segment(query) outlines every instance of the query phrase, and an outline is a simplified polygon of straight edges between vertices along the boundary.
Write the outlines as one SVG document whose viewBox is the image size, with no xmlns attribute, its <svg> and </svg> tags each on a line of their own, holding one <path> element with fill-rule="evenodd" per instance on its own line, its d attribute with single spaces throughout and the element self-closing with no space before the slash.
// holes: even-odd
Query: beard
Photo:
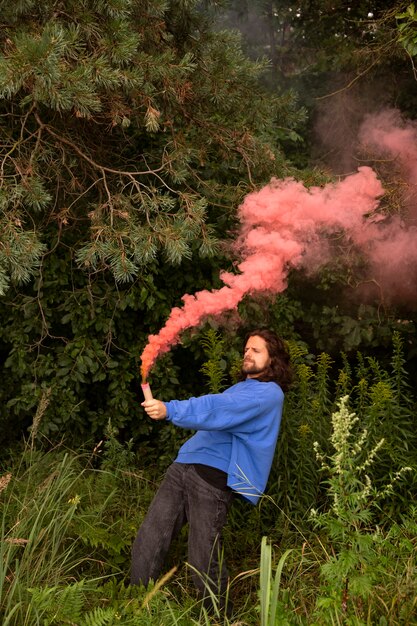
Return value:
<svg viewBox="0 0 417 626">
<path fill-rule="evenodd" d="M 261 368 L 253 363 L 252 362 L 248 362 L 243 364 L 241 370 L 242 374 L 247 375 L 252 375 L 250 376 L 258 375 L 262 374 L 265 370 L 265 368 Z"/>
</svg>

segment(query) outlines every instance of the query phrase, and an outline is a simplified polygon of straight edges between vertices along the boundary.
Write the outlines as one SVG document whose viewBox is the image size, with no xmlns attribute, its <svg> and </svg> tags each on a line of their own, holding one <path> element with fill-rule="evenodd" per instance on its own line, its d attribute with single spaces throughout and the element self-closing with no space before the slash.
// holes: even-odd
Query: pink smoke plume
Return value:
<svg viewBox="0 0 417 626">
<path fill-rule="evenodd" d="M 166 323 L 157 335 L 151 335 L 142 354 L 142 376 L 144 381 L 156 358 L 178 342 L 183 331 L 199 325 L 204 318 L 218 315 L 227 310 L 235 309 L 244 296 L 257 293 L 279 294 L 286 289 L 288 272 L 292 268 L 307 268 L 327 261 L 330 254 L 326 239 L 329 234 L 342 231 L 368 255 L 371 271 L 387 292 L 410 302 L 417 299 L 417 255 L 415 218 L 417 214 L 417 195 L 414 183 L 417 172 L 417 126 L 401 122 L 397 111 L 367 117 L 360 133 L 360 140 L 371 147 L 373 151 L 391 159 L 404 171 L 409 183 L 406 203 L 408 212 L 405 220 L 398 217 L 387 221 L 384 215 L 376 212 L 384 190 L 374 171 L 369 167 L 360 167 L 357 172 L 336 183 L 309 188 L 293 179 L 273 180 L 259 191 L 249 194 L 239 208 L 240 228 L 234 250 L 241 260 L 237 267 L 239 273 L 221 272 L 220 277 L 225 286 L 217 290 L 204 291 L 182 296 L 183 306 L 173 308 Z"/>
<path fill-rule="evenodd" d="M 394 109 L 385 110 L 377 114 L 371 114 L 367 115 L 359 131 L 359 138 L 362 144 L 370 148 L 374 154 L 376 153 L 392 161 L 394 167 L 401 169 L 414 193 L 417 179 L 417 126 L 415 122 L 403 120 L 399 111 Z"/>
<path fill-rule="evenodd" d="M 157 357 L 179 341 L 180 335 L 184 330 L 198 325 L 206 316 L 215 316 L 227 310 L 235 309 L 246 294 L 261 293 L 277 294 L 285 290 L 288 273 L 291 267 L 300 267 L 306 258 L 306 252 L 316 245 L 322 231 L 328 233 L 345 229 L 355 239 L 363 228 L 364 216 L 374 211 L 378 205 L 378 198 L 384 191 L 371 167 L 361 167 L 357 173 L 336 184 L 329 184 L 322 188 L 315 187 L 308 189 L 301 183 L 293 179 L 279 180 L 274 179 L 260 191 L 249 194 L 239 208 L 240 232 L 235 246 L 242 260 L 238 265 L 238 274 L 222 272 L 220 277 L 225 286 L 217 290 L 210 291 L 204 290 L 192 295 L 182 296 L 183 306 L 173 308 L 165 325 L 157 335 L 151 335 L 142 354 L 142 374 L 144 381 Z"/>
<path fill-rule="evenodd" d="M 412 308 L 416 308 L 417 302 L 417 156 L 417 126 L 415 122 L 403 120 L 398 110 L 386 110 L 376 114 L 367 116 L 360 130 L 360 141 L 374 154 L 389 162 L 395 179 L 399 182 L 402 192 L 400 200 L 401 212 L 385 223 L 364 232 L 372 243 L 368 256 L 370 266 L 369 271 L 375 282 L 379 285 L 387 300 L 403 303 Z"/>
</svg>

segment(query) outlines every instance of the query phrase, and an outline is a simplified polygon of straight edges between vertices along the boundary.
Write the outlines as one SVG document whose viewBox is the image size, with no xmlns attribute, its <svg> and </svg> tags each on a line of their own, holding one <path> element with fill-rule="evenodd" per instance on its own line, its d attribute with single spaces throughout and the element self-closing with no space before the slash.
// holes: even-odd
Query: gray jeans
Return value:
<svg viewBox="0 0 417 626">
<path fill-rule="evenodd" d="M 132 553 L 131 584 L 142 584 L 146 586 L 151 579 L 156 581 L 160 574 L 171 543 L 185 523 L 189 523 L 188 538 L 188 562 L 191 567 L 193 581 L 207 608 L 211 605 L 209 588 L 217 598 L 221 609 L 225 608 L 224 596 L 227 588 L 228 573 L 221 554 L 221 532 L 227 520 L 227 514 L 233 499 L 233 492 L 229 490 L 225 491 L 211 485 L 198 475 L 193 465 L 174 463 L 168 469 L 166 475 L 155 496 L 133 544 Z"/>
</svg>

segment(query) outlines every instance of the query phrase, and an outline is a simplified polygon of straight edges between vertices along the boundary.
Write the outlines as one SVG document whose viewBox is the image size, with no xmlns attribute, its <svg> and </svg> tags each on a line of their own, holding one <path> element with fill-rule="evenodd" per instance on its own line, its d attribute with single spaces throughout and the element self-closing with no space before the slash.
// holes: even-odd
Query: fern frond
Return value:
<svg viewBox="0 0 417 626">
<path fill-rule="evenodd" d="M 45 624 L 60 623 L 78 623 L 81 618 L 82 610 L 84 603 L 84 579 L 64 587 L 56 586 L 49 587 L 29 588 L 28 590 L 32 597 L 32 607 L 36 612 L 47 616 L 47 621 L 44 621 Z"/>
<path fill-rule="evenodd" d="M 120 619 L 115 608 L 109 607 L 104 608 L 100 607 L 96 607 L 90 611 L 83 616 L 80 626 L 106 626 L 114 623 L 114 619 Z"/>
</svg>

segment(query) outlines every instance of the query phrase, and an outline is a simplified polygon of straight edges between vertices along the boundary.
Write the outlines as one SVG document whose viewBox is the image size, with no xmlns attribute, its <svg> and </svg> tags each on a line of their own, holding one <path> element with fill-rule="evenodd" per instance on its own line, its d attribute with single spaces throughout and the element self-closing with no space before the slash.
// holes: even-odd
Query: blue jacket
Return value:
<svg viewBox="0 0 417 626">
<path fill-rule="evenodd" d="M 236 384 L 219 394 L 211 394 L 182 401 L 174 400 L 165 403 L 167 410 L 167 420 L 180 427 L 198 431 L 180 448 L 176 461 L 180 463 L 199 463 L 220 469 L 228 474 L 228 486 L 249 500 L 252 504 L 256 504 L 265 489 L 272 463 L 280 426 L 284 395 L 279 385 L 273 382 L 261 382 L 253 378 L 249 378 Z"/>
</svg>

